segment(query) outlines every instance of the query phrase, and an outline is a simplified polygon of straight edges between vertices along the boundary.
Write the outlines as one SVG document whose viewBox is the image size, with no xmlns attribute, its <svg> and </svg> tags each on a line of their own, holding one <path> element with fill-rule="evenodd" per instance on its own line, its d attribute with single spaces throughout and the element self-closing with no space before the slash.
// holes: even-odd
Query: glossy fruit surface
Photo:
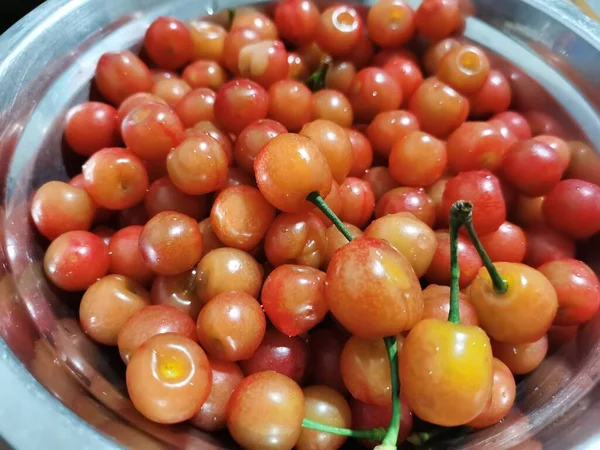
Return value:
<svg viewBox="0 0 600 450">
<path fill-rule="evenodd" d="M 148 286 L 150 282 L 154 279 L 155 273 L 145 262 L 139 247 L 139 242 L 143 227 L 138 225 L 133 225 L 121 229 L 112 236 L 108 245 L 110 260 L 109 272 L 115 274 L 123 275 L 139 283 L 144 286 Z"/>
<path fill-rule="evenodd" d="M 480 90 L 484 84 L 490 71 L 490 63 L 486 55 L 480 48 L 470 45 L 464 45 L 449 51 L 441 60 L 437 68 L 437 75 L 440 80 L 448 84 L 458 91 L 464 94 L 471 94 Z"/>
<path fill-rule="evenodd" d="M 447 142 L 448 160 L 449 168 L 455 172 L 478 170 L 484 169 L 485 170 L 496 171 L 502 166 L 504 156 L 508 148 L 509 143 L 494 124 L 486 122 L 465 122 L 450 135 Z"/>
<path fill-rule="evenodd" d="M 247 126 L 255 120 L 266 118 L 268 109 L 268 95 L 264 88 L 252 81 L 243 79 L 239 79 L 230 82 L 222 86 L 217 93 L 215 100 L 214 108 L 215 116 L 219 124 L 227 131 L 237 135 Z"/>
<path fill-rule="evenodd" d="M 263 146 L 273 138 L 278 135 L 287 132 L 286 128 L 281 124 L 273 120 L 266 119 L 262 119 L 251 124 L 242 131 L 236 140 L 234 151 L 234 158 L 236 165 L 248 173 L 254 175 L 254 171 L 253 167 L 255 158 Z"/>
<path fill-rule="evenodd" d="M 400 46 L 410 40 L 415 30 L 414 13 L 412 9 L 407 3 L 402 0 L 381 0 L 374 4 L 369 10 L 367 21 L 367 25 L 370 38 L 377 44 L 383 48 Z"/>
<path fill-rule="evenodd" d="M 445 143 L 426 133 L 418 131 L 412 131 L 402 139 L 397 139 L 393 144 L 389 158 L 389 168 L 391 176 L 401 185 L 418 187 L 431 185 L 440 178 L 446 169 L 447 161 L 447 153 Z"/>
<path fill-rule="evenodd" d="M 363 32 L 363 21 L 356 9 L 350 6 L 340 4 L 332 6 L 323 11 L 317 26 L 315 40 L 318 46 L 325 52 L 333 56 L 344 56 L 350 54 L 359 41 Z"/>
<path fill-rule="evenodd" d="M 359 178 L 349 177 L 342 182 L 339 189 L 341 202 L 341 207 L 338 216 L 343 221 L 354 225 L 360 228 L 364 227 L 368 223 L 372 216 L 375 208 L 375 198 L 370 183 Z"/>
<path fill-rule="evenodd" d="M 327 268 L 335 252 L 340 248 L 349 243 L 347 239 L 332 223 L 326 230 L 327 244 L 323 266 Z M 354 238 L 363 236 L 363 231 L 354 225 L 345 223 L 345 226 Z"/>
<path fill-rule="evenodd" d="M 435 209 L 432 201 L 423 188 L 400 187 L 392 189 L 383 195 L 377 203 L 375 210 L 375 217 L 380 218 L 390 214 L 405 212 L 410 213 L 429 226 L 432 227 L 435 221 Z"/>
<path fill-rule="evenodd" d="M 195 321 L 201 309 L 202 303 L 196 293 L 196 269 L 191 270 L 177 275 L 168 276 L 166 275 L 160 275 L 155 278 L 153 282 L 150 294 L 152 303 L 158 305 L 166 305 L 175 307 L 188 315 Z"/>
<path fill-rule="evenodd" d="M 506 221 L 494 232 L 481 236 L 481 242 L 492 261 L 514 262 L 519 263 L 523 261 L 526 251 L 526 236 L 524 231 L 518 226 Z"/>
<path fill-rule="evenodd" d="M 163 68 L 170 69 L 177 69 L 184 65 L 192 58 L 193 52 L 193 42 L 189 31 L 187 27 L 183 22 L 171 17 L 159 17 L 150 26 L 146 32 L 144 40 L 144 46 L 150 57 L 156 64 Z"/>
<path fill-rule="evenodd" d="M 546 355 L 548 347 L 548 339 L 545 334 L 538 340 L 530 343 L 514 344 L 503 343 L 496 341 L 492 341 L 492 345 L 494 356 L 503 362 L 510 370 L 515 375 L 523 375 L 532 371 L 540 365 Z"/>
<path fill-rule="evenodd" d="M 126 50 L 121 52 L 103 54 L 98 62 L 95 73 L 95 82 L 101 94 L 113 104 L 118 105 L 129 96 L 138 92 L 149 92 L 152 86 L 152 76 L 147 66 L 136 56 L 131 52 Z"/>
<path fill-rule="evenodd" d="M 367 128 L 366 133 L 375 151 L 384 156 L 389 156 L 394 146 L 410 133 L 419 129 L 419 124 L 415 115 L 408 111 L 400 110 L 379 112 L 372 120 Z"/>
<path fill-rule="evenodd" d="M 449 303 L 450 299 L 450 287 L 436 284 L 431 284 L 423 290 L 423 298 L 424 306 L 423 319 L 436 319 L 442 321 L 448 320 L 450 307 Z M 460 323 L 464 325 L 478 326 L 479 322 L 476 311 L 469 301 L 469 296 L 460 291 L 459 296 L 459 305 Z"/>
<path fill-rule="evenodd" d="M 439 40 L 447 37 L 457 31 L 462 27 L 463 21 L 458 0 L 425 0 L 419 6 L 416 12 L 415 19 L 416 27 L 419 34 L 433 41 Z"/>
<path fill-rule="evenodd" d="M 352 106 L 356 120 L 362 123 L 367 123 L 375 117 L 379 112 L 389 111 L 398 109 L 402 102 L 403 96 L 401 88 L 392 76 L 382 69 L 374 67 L 368 67 L 358 72 L 351 84 L 348 96 Z"/>
<path fill-rule="evenodd" d="M 117 111 L 112 106 L 99 102 L 86 102 L 73 107 L 66 113 L 65 134 L 65 138 L 70 148 L 77 153 L 85 156 L 89 156 L 100 149 L 117 145 L 119 141 L 118 130 Z"/>
</svg>

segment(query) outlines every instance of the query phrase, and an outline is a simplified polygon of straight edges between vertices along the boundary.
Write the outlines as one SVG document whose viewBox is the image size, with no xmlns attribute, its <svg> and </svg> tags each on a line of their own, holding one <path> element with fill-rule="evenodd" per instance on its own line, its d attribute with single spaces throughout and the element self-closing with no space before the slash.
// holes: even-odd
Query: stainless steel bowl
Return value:
<svg viewBox="0 0 600 450">
<path fill-rule="evenodd" d="M 209 14 L 236 5 L 237 1 L 157 0 L 50 0 L 12 27 L 0 39 L 0 175 L 2 179 L 2 244 L 0 262 L 0 436 L 18 449 L 88 449 L 115 448 L 116 442 L 132 448 L 163 448 L 167 446 L 204 449 L 236 448 L 224 435 L 210 436 L 189 426 L 165 427 L 150 423 L 136 412 L 127 398 L 117 354 L 90 343 L 72 319 L 77 298 L 58 293 L 46 282 L 41 269 L 42 246 L 28 219 L 28 201 L 33 190 L 49 179 L 63 179 L 73 174 L 74 166 L 63 150 L 61 128 L 67 107 L 88 97 L 95 64 L 102 53 L 138 46 L 146 27 L 156 16 L 168 14 L 188 19 Z M 476 18 L 469 18 L 465 35 L 495 53 L 495 64 L 511 78 L 517 108 L 528 112 L 538 128 L 594 143 L 600 142 L 600 26 L 561 0 L 475 0 Z M 477 433 L 465 434 L 450 443 L 439 444 L 441 448 L 536 448 L 555 449 L 600 447 L 600 314 L 581 329 L 576 340 L 563 347 L 518 385 L 518 407 L 500 424 Z M 591 266 L 600 271 L 599 242 L 591 242 L 582 250 Z"/>
</svg>

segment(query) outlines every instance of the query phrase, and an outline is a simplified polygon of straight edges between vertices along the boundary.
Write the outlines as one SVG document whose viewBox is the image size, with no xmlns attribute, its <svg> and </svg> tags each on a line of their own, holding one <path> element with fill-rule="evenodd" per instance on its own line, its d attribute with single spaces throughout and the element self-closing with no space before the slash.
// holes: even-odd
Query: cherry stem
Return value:
<svg viewBox="0 0 600 450">
<path fill-rule="evenodd" d="M 465 202 L 459 201 L 453 204 L 451 208 L 449 221 L 450 225 L 450 252 L 451 280 L 450 303 L 448 321 L 455 324 L 460 324 L 459 294 L 460 288 L 459 284 L 460 272 L 458 257 L 458 233 L 460 228 L 464 223 L 470 212 L 469 208 L 465 208 Z"/>
<path fill-rule="evenodd" d="M 508 289 L 508 284 L 506 280 L 502 278 L 484 248 L 473 226 L 472 219 L 472 211 L 473 207 L 472 203 L 465 201 L 459 201 L 454 204 L 462 203 L 461 208 L 466 214 L 463 224 L 467 230 L 470 238 L 490 276 L 494 289 L 497 294 L 504 294 Z"/>
<path fill-rule="evenodd" d="M 406 440 L 408 442 L 416 446 L 420 446 L 426 443 L 434 437 L 435 436 L 431 433 L 427 432 L 415 432 L 410 435 Z"/>
<path fill-rule="evenodd" d="M 320 64 L 320 65 L 309 77 L 306 82 L 307 87 L 308 87 L 314 92 L 325 88 L 325 78 L 329 67 L 329 63 L 325 62 Z"/>
<path fill-rule="evenodd" d="M 302 424 L 304 428 L 312 429 L 323 432 L 339 435 L 362 439 L 366 439 L 380 442 L 385 437 L 386 431 L 382 428 L 376 428 L 365 430 L 355 430 L 330 426 L 305 418 L 304 417 Z"/>
<path fill-rule="evenodd" d="M 315 205 L 336 227 L 346 238 L 350 243 L 354 238 L 352 235 L 335 213 L 331 210 L 317 190 L 307 195 L 306 199 Z"/>
<path fill-rule="evenodd" d="M 391 448 L 396 448 L 400 429 L 401 413 L 401 407 L 399 386 L 397 340 L 395 336 L 390 337 L 385 337 L 384 341 L 387 349 L 391 372 L 392 392 L 392 417 L 386 434 L 382 442 L 382 446 L 388 446 Z"/>
<path fill-rule="evenodd" d="M 232 23 L 234 19 L 236 14 L 236 10 L 233 8 L 229 8 L 228 11 L 229 18 L 229 22 Z"/>
</svg>

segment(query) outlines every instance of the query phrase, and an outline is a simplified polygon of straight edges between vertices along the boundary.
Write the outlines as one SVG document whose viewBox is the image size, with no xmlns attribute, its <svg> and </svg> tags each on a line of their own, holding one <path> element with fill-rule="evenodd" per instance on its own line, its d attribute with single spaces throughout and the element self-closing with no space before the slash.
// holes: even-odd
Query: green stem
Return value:
<svg viewBox="0 0 600 450">
<path fill-rule="evenodd" d="M 232 23 L 234 19 L 236 14 L 236 10 L 234 8 L 230 8 L 229 10 L 228 8 L 229 20 L 230 24 Z"/>
<path fill-rule="evenodd" d="M 459 294 L 460 288 L 459 284 L 460 272 L 458 257 L 458 233 L 466 218 L 470 213 L 465 208 L 464 202 L 458 202 L 454 203 L 450 211 L 450 216 L 449 220 L 450 226 L 450 260 L 451 282 L 450 302 L 448 321 L 455 324 L 460 324 Z"/>
<path fill-rule="evenodd" d="M 305 418 L 302 423 L 302 427 L 333 434 L 345 436 L 362 439 L 366 439 L 379 442 L 384 438 L 386 431 L 382 428 L 377 428 L 366 430 L 355 430 L 330 426 Z"/>
<path fill-rule="evenodd" d="M 401 407 L 399 387 L 398 361 L 397 344 L 397 340 L 395 336 L 393 337 L 385 337 L 384 340 L 387 350 L 391 372 L 392 394 L 392 418 L 386 434 L 382 442 L 383 446 L 390 446 L 390 448 L 396 448 L 400 429 L 401 413 Z"/>
<path fill-rule="evenodd" d="M 502 278 L 493 264 L 492 260 L 489 257 L 477 235 L 472 223 L 472 213 L 473 205 L 469 202 L 465 202 L 463 201 L 465 209 L 469 211 L 463 223 L 467 231 L 472 242 L 489 274 L 493 284 L 494 289 L 497 294 L 504 294 L 508 289 L 508 282 Z"/>
<path fill-rule="evenodd" d="M 325 62 L 320 64 L 319 68 L 309 76 L 308 80 L 306 81 L 306 85 L 314 92 L 325 88 L 325 80 L 327 71 L 329 67 L 329 63 Z"/>
<path fill-rule="evenodd" d="M 337 216 L 329 207 L 319 193 L 315 191 L 311 193 L 307 196 L 307 200 L 314 204 L 336 227 L 346 238 L 348 241 L 352 241 L 354 238 L 352 235 L 342 222 Z"/>
<path fill-rule="evenodd" d="M 431 433 L 425 432 L 415 432 L 410 435 L 406 440 L 408 442 L 416 446 L 420 446 L 424 444 L 430 440 L 433 436 Z"/>
</svg>

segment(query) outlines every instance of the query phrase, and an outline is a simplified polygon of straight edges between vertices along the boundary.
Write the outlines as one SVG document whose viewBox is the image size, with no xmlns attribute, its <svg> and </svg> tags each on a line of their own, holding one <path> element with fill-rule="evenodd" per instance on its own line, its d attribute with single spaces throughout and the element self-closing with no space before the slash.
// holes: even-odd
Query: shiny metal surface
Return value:
<svg viewBox="0 0 600 450">
<path fill-rule="evenodd" d="M 32 230 L 28 218 L 28 201 L 33 190 L 48 179 L 72 177 L 74 166 L 62 147 L 61 124 L 67 107 L 88 97 L 96 61 L 103 52 L 138 46 L 147 25 L 158 15 L 170 14 L 185 19 L 206 15 L 234 5 L 236 1 L 160 0 L 50 0 L 0 37 L 0 163 L 3 247 L 0 256 L 0 334 L 12 352 L 0 341 L 0 434 L 17 448 L 108 448 L 114 445 L 94 429 L 129 447 L 146 449 L 170 447 L 205 449 L 236 448 L 222 436 L 212 437 L 187 425 L 165 427 L 150 423 L 135 411 L 125 395 L 122 367 L 116 353 L 96 347 L 83 335 L 72 318 L 78 297 L 59 295 L 44 279 L 39 263 L 43 244 Z M 517 107 L 563 136 L 600 143 L 600 26 L 561 0 L 476 0 L 477 18 L 469 18 L 465 35 L 497 54 L 495 64 L 511 78 Z M 555 449 L 578 448 L 600 448 L 598 424 L 600 420 L 600 314 L 581 330 L 577 339 L 561 349 L 519 385 L 518 408 L 500 425 L 462 437 L 439 448 L 510 448 L 524 441 L 533 448 Z M 599 248 L 591 243 L 587 249 L 588 262 L 600 272 Z M 30 372 L 66 406 L 61 405 L 25 372 Z"/>
</svg>

